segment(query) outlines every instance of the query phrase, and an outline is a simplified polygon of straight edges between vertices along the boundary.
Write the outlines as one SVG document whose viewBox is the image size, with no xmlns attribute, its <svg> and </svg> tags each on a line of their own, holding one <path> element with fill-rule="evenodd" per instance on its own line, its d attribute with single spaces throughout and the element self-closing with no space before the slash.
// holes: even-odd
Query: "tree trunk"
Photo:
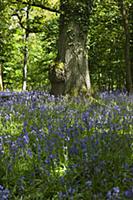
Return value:
<svg viewBox="0 0 133 200">
<path fill-rule="evenodd" d="M 132 82 L 133 85 L 133 2 L 131 6 L 130 5 L 129 14 L 129 23 L 130 27 L 129 25 L 130 37 L 130 60 L 131 68 Z"/>
<path fill-rule="evenodd" d="M 0 63 L 0 91 L 3 91 L 4 90 L 3 83 L 3 76 L 2 69 L 2 65 Z"/>
<path fill-rule="evenodd" d="M 123 21 L 124 32 L 125 34 L 125 60 L 126 76 L 126 88 L 128 92 L 128 93 L 132 93 L 133 91 L 132 73 L 131 67 L 131 63 L 130 54 L 131 54 L 130 49 L 131 51 L 130 42 L 130 35 L 129 26 L 128 13 L 123 1 L 124 0 L 118 0 L 119 5 Z"/>
<path fill-rule="evenodd" d="M 28 45 L 29 31 L 29 27 L 28 23 L 29 17 L 29 12 L 30 8 L 28 5 L 26 12 L 26 19 L 27 27 L 25 28 L 24 43 L 25 44 L 24 49 L 24 56 L 23 71 L 23 84 L 22 89 L 24 92 L 27 88 L 27 69 L 28 55 Z"/>
<path fill-rule="evenodd" d="M 55 95 L 70 94 L 77 95 L 81 92 L 82 93 L 90 94 L 90 90 L 91 88 L 89 71 L 88 66 L 88 54 L 86 46 L 87 39 L 88 33 L 88 25 L 91 3 L 89 0 L 72 0 L 74 1 L 69 0 L 65 1 L 61 0 L 61 11 L 59 29 L 58 51 L 58 55 L 56 60 L 50 71 L 49 76 L 51 83 L 51 93 Z"/>
<path fill-rule="evenodd" d="M 25 42 L 24 53 L 24 57 L 23 70 L 23 87 L 22 88 L 24 92 L 27 88 L 27 68 L 28 54 L 28 49 L 27 44 L 28 40 L 28 36 L 26 33 L 25 38 Z"/>
</svg>

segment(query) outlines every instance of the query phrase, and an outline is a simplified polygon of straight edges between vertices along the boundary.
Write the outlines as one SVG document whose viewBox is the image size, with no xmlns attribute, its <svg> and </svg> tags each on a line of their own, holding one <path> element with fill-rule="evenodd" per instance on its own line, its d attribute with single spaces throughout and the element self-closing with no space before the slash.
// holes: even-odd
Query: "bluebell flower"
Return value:
<svg viewBox="0 0 133 200">
<path fill-rule="evenodd" d="M 58 193 L 59 200 L 62 200 L 66 198 L 66 193 L 61 191 L 61 192 Z"/>
<path fill-rule="evenodd" d="M 1 184 L 0 186 L 0 190 L 3 190 L 4 188 Z"/>
<path fill-rule="evenodd" d="M 8 189 L 5 189 L 1 184 L 0 187 L 0 200 L 8 200 L 9 198 L 9 193 L 10 193 Z"/>
<path fill-rule="evenodd" d="M 119 187 L 113 187 L 112 190 L 108 191 L 106 196 L 107 198 L 107 200 L 114 200 L 119 199 L 120 190 Z"/>
<path fill-rule="evenodd" d="M 0 154 L 4 154 L 3 144 L 1 142 L 0 145 Z"/>
<path fill-rule="evenodd" d="M 10 119 L 10 115 L 8 114 L 6 114 L 5 119 L 8 120 Z"/>
<path fill-rule="evenodd" d="M 29 143 L 29 137 L 27 132 L 25 135 L 24 133 L 23 140 L 24 138 L 24 143 L 27 144 Z"/>
<path fill-rule="evenodd" d="M 27 151 L 27 153 L 31 158 L 32 156 L 32 152 L 29 148 Z"/>
<path fill-rule="evenodd" d="M 114 109 L 119 112 L 120 112 L 120 108 L 117 104 L 115 107 L 114 105 Z"/>
<path fill-rule="evenodd" d="M 92 182 L 93 181 L 89 180 L 85 182 L 85 185 L 90 188 L 92 186 Z"/>
<path fill-rule="evenodd" d="M 126 190 L 124 193 L 125 197 L 130 198 L 132 198 L 133 200 L 133 187 L 132 189 Z"/>
<path fill-rule="evenodd" d="M 113 192 L 115 193 L 119 193 L 120 191 L 119 187 L 113 187 Z"/>
<path fill-rule="evenodd" d="M 112 198 L 112 194 L 111 191 L 108 191 L 106 197 L 108 198 L 106 199 L 111 199 Z"/>
<path fill-rule="evenodd" d="M 71 187 L 68 189 L 68 191 L 69 195 L 73 195 L 75 191 L 75 189 Z"/>
<path fill-rule="evenodd" d="M 45 163 L 48 164 L 50 164 L 50 159 L 45 159 Z"/>
<path fill-rule="evenodd" d="M 71 148 L 70 146 L 69 152 L 70 156 L 72 154 L 74 154 L 78 155 L 79 151 L 77 148 L 77 147 L 74 143 Z"/>
</svg>

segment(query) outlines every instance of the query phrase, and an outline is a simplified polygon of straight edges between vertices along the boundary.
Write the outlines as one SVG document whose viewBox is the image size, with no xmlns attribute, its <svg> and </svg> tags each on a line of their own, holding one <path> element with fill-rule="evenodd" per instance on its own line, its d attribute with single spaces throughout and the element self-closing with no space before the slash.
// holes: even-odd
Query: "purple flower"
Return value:
<svg viewBox="0 0 133 200">
<path fill-rule="evenodd" d="M 10 119 L 10 115 L 8 114 L 6 114 L 5 119 L 8 120 Z"/>
<path fill-rule="evenodd" d="M 75 144 L 73 144 L 71 148 L 69 150 L 70 156 L 72 154 L 76 154 L 77 155 L 79 151 L 78 150 Z"/>
<path fill-rule="evenodd" d="M 29 142 L 29 137 L 27 133 L 23 136 L 24 142 L 26 144 L 30 143 Z"/>
<path fill-rule="evenodd" d="M 120 191 L 119 187 L 113 187 L 113 192 L 115 193 L 119 193 Z"/>
<path fill-rule="evenodd" d="M 129 189 L 131 190 L 126 190 L 124 193 L 124 195 L 128 198 L 133 198 L 133 189 Z"/>
<path fill-rule="evenodd" d="M 115 107 L 114 105 L 114 109 L 118 111 L 119 112 L 120 112 L 120 108 L 117 104 Z"/>
<path fill-rule="evenodd" d="M 71 186 L 68 190 L 68 193 L 71 195 L 75 192 L 75 188 L 74 190 Z"/>
<path fill-rule="evenodd" d="M 27 153 L 31 158 L 32 156 L 32 152 L 29 148 L 27 151 Z"/>
<path fill-rule="evenodd" d="M 87 187 L 91 187 L 92 185 L 92 181 L 91 180 L 87 180 L 89 181 L 85 181 L 87 182 L 85 183 Z"/>
<path fill-rule="evenodd" d="M 106 197 L 107 195 L 107 200 L 112 200 L 120 198 L 119 197 L 120 190 L 119 187 L 113 187 L 112 190 L 108 191 Z"/>
<path fill-rule="evenodd" d="M 4 188 L 1 184 L 0 187 L 0 200 L 8 200 L 9 198 L 9 190 Z"/>
<path fill-rule="evenodd" d="M 3 146 L 1 142 L 0 144 L 0 154 L 3 154 L 4 152 Z"/>
</svg>

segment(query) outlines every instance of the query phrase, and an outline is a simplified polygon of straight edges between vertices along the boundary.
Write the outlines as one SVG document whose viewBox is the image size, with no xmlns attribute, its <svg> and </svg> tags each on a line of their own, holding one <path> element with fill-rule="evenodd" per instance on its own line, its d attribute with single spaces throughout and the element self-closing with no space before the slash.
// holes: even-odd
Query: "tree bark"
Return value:
<svg viewBox="0 0 133 200">
<path fill-rule="evenodd" d="M 28 54 L 28 48 L 27 44 L 28 40 L 28 34 L 26 34 L 25 37 L 25 43 L 24 52 L 24 56 L 23 71 L 23 85 L 22 89 L 24 92 L 27 88 L 27 68 Z"/>
<path fill-rule="evenodd" d="M 0 91 L 3 91 L 4 90 L 3 83 L 3 76 L 2 69 L 2 65 L 0 63 Z"/>
<path fill-rule="evenodd" d="M 29 12 L 30 8 L 31 7 L 27 6 L 26 15 L 26 21 L 27 27 L 25 28 L 24 43 L 25 44 L 24 49 L 24 56 L 23 71 L 23 84 L 22 89 L 24 92 L 27 88 L 27 69 L 28 55 L 28 45 L 29 31 L 29 27 L 28 23 L 29 17 Z"/>
<path fill-rule="evenodd" d="M 82 93 L 90 94 L 91 85 L 89 72 L 88 65 L 88 54 L 86 45 L 88 33 L 89 18 L 91 7 L 91 1 L 87 0 L 79 1 L 81 0 L 69 0 L 65 1 L 61 0 L 61 4 L 60 8 L 61 12 L 59 24 L 59 32 L 58 49 L 58 53 L 57 58 L 50 71 L 49 76 L 51 83 L 51 93 L 55 95 L 61 95 L 68 94 L 77 95 L 81 92 Z"/>
<path fill-rule="evenodd" d="M 124 30 L 125 36 L 125 61 L 126 77 L 126 88 L 128 92 L 129 93 L 133 93 L 133 86 L 132 75 L 131 60 L 130 53 L 131 55 L 130 37 L 129 21 L 128 17 L 128 13 L 123 1 L 124 0 L 118 0 L 119 7 L 121 12 L 123 23 Z"/>
<path fill-rule="evenodd" d="M 133 2 L 129 9 L 129 24 L 130 38 L 130 59 L 131 69 L 132 81 L 132 85 L 133 83 Z"/>
</svg>

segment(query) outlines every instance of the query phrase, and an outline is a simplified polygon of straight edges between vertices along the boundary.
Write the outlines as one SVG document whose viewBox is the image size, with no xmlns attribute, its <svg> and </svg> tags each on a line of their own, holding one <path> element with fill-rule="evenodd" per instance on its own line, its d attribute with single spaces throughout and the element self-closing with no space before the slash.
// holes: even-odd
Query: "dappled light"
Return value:
<svg viewBox="0 0 133 200">
<path fill-rule="evenodd" d="M 133 30 L 133 4 L 132 0 L 0 0 L 0 200 L 129 200 L 133 199 L 133 54 L 133 42 L 132 38 Z"/>
</svg>

